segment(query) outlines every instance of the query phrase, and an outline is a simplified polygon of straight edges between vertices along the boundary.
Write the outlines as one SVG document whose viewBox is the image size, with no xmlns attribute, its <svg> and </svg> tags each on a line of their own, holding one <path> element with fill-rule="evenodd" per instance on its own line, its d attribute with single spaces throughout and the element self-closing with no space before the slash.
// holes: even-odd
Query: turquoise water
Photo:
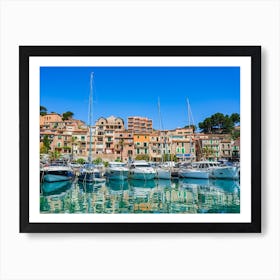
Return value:
<svg viewBox="0 0 280 280">
<path fill-rule="evenodd" d="M 88 184 L 84 184 L 77 181 L 69 182 L 47 183 L 41 184 L 40 207 L 41 213 L 104 213 L 108 214 L 121 213 L 188 213 L 240 213 L 240 189 L 238 181 L 228 180 L 180 179 L 178 180 L 157 180 L 145 181 L 139 180 L 117 181 L 108 181 L 98 185 Z"/>
</svg>

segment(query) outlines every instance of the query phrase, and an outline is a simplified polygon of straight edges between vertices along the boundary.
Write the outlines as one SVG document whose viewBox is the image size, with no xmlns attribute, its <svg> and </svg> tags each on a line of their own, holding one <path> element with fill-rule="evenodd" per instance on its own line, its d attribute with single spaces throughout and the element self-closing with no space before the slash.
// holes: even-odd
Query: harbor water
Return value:
<svg viewBox="0 0 280 280">
<path fill-rule="evenodd" d="M 96 184 L 83 183 L 76 181 L 78 180 L 50 183 L 45 182 L 40 185 L 40 213 L 74 213 L 115 214 L 160 213 L 170 214 L 181 213 L 196 213 L 200 214 L 215 213 L 240 213 L 240 190 L 239 181 L 233 180 L 216 180 L 194 179 L 179 179 L 175 180 L 112 180 Z"/>
</svg>

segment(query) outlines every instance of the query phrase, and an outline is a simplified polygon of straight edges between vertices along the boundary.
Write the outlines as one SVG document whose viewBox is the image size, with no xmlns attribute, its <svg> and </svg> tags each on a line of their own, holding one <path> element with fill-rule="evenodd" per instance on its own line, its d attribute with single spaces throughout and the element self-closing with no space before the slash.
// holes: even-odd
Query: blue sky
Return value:
<svg viewBox="0 0 280 280">
<path fill-rule="evenodd" d="M 61 113 L 72 110 L 75 119 L 80 119 L 88 123 L 88 104 L 90 89 L 90 73 L 94 71 L 93 100 L 93 121 L 97 120 L 100 116 L 107 117 L 112 115 L 122 117 L 127 125 L 127 116 L 141 116 L 153 119 L 153 128 L 159 129 L 158 97 L 160 101 L 160 109 L 164 129 L 170 129 L 184 126 L 188 124 L 188 116 L 186 99 L 189 98 L 192 114 L 196 125 L 213 114 L 219 112 L 225 114 L 240 113 L 240 67 L 234 67 L 40 67 L 40 105 L 45 106 L 49 112 Z"/>
</svg>

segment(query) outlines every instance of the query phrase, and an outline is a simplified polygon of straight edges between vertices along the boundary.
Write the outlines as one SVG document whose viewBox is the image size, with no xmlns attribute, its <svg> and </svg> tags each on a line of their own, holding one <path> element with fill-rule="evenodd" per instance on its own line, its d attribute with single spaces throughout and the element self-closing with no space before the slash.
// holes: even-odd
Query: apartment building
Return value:
<svg viewBox="0 0 280 280">
<path fill-rule="evenodd" d="M 152 120 L 145 117 L 141 117 L 133 116 L 132 117 L 128 117 L 128 130 L 133 133 L 152 133 L 153 129 L 152 128 Z"/>
<path fill-rule="evenodd" d="M 124 161 L 126 161 L 131 160 L 134 156 L 134 145 L 133 134 L 127 130 L 122 130 L 124 131 L 116 131 L 114 134 L 114 149 L 117 159 Z"/>
</svg>

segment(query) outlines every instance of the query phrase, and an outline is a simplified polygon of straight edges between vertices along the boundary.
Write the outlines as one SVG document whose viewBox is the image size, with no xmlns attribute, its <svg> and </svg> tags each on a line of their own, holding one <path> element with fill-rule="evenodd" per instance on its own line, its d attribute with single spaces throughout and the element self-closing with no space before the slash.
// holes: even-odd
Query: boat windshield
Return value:
<svg viewBox="0 0 280 280">
<path fill-rule="evenodd" d="M 134 168 L 145 167 L 150 167 L 150 165 L 148 164 L 136 164 L 138 165 L 133 165 Z"/>
</svg>

